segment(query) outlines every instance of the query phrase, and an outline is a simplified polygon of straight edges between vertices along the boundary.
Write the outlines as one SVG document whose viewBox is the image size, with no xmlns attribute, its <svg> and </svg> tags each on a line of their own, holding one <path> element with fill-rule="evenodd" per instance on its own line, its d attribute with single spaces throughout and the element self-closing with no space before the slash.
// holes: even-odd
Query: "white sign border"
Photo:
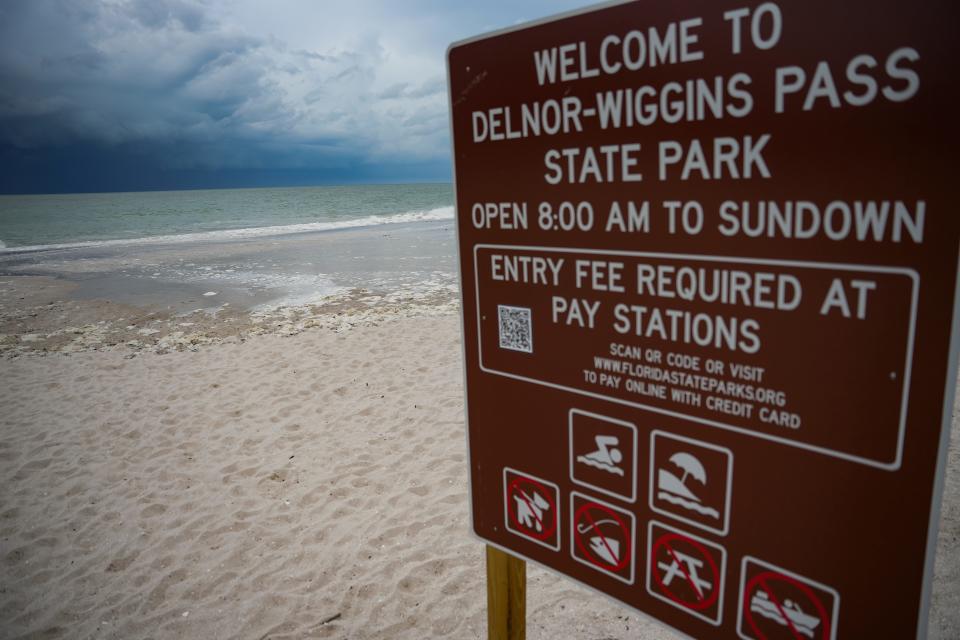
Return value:
<svg viewBox="0 0 960 640">
<path fill-rule="evenodd" d="M 727 256 L 571 248 L 477 243 L 473 248 L 478 355 L 480 369 L 485 372 L 641 409 L 786 445 L 888 471 L 897 471 L 902 463 L 913 356 L 920 278 L 915 270 L 899 267 L 737 257 Z M 487 367 L 483 362 L 478 259 L 478 252 L 483 249 L 498 249 L 502 250 L 638 257 L 658 259 L 751 264 L 838 271 L 854 271 L 908 276 L 912 282 L 910 313 L 902 386 L 896 453 L 893 461 L 885 462 L 773 435 L 718 421 L 685 414 L 680 412 L 524 376 Z"/>
<path fill-rule="evenodd" d="M 927 636 L 932 593 L 935 560 L 951 430 L 954 399 L 957 389 L 958 368 L 960 357 L 960 256 L 958 256 L 955 280 L 954 302 L 951 323 L 945 390 L 943 398 L 940 440 L 929 512 L 927 542 L 920 607 L 916 628 L 916 640 L 923 640 Z M 629 3 L 636 0 L 607 0 L 595 4 L 494 30 L 452 42 L 445 51 L 448 106 L 448 118 L 455 217 L 454 232 L 458 258 L 457 266 L 460 283 L 460 320 L 462 337 L 466 335 L 467 319 L 464 310 L 465 298 L 459 215 L 453 109 L 454 101 L 451 89 L 450 53 L 454 49 L 464 45 Z M 477 534 L 472 504 L 469 513 L 469 534 L 479 542 L 525 560 L 551 573 L 569 580 L 594 593 L 672 631 L 684 639 L 696 640 L 689 635 L 648 612 L 627 603 L 564 572 Z M 473 473 L 471 462 L 469 415 L 469 400 L 464 392 L 464 433 L 467 457 L 467 479 L 469 494 L 473 497 Z M 461 339 L 462 382 L 466 391 L 468 381 L 468 364 L 465 339 Z"/>
</svg>

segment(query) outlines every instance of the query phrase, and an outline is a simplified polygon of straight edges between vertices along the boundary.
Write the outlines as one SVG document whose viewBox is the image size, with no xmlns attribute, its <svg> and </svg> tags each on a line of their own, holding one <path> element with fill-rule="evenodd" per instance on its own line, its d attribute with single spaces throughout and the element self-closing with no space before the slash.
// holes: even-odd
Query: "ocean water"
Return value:
<svg viewBox="0 0 960 640">
<path fill-rule="evenodd" d="M 0 252 L 20 252 L 43 248 L 61 248 L 210 241 L 258 237 L 311 231 L 435 220 L 452 220 L 454 196 L 451 184 L 406 184 L 173 191 L 88 194 L 0 196 Z"/>
<path fill-rule="evenodd" d="M 0 239 L 6 246 L 0 249 L 0 276 L 47 276 L 67 285 L 67 299 L 108 301 L 178 314 L 225 309 L 264 309 L 319 304 L 346 292 L 363 291 L 360 297 L 386 301 L 446 301 L 458 294 L 452 185 L 446 184 L 413 184 L 62 195 L 0 196 Z"/>
</svg>

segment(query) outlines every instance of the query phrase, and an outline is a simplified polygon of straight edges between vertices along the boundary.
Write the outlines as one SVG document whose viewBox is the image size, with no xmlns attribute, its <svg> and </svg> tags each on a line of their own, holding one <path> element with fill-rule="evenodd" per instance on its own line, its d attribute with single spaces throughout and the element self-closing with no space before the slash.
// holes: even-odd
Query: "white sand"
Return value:
<svg viewBox="0 0 960 640">
<path fill-rule="evenodd" d="M 186 352 L 125 358 L 124 351 L 28 356 L 0 362 L 0 637 L 165 638 L 481 638 L 486 633 L 483 546 L 468 535 L 466 469 L 458 319 L 449 316 L 400 319 L 338 333 L 318 328 L 289 338 L 267 335 Z M 531 566 L 528 576 L 528 638 L 673 638 L 654 624 L 547 572 Z M 960 638 L 960 459 L 953 448 L 934 590 L 931 638 Z"/>
</svg>

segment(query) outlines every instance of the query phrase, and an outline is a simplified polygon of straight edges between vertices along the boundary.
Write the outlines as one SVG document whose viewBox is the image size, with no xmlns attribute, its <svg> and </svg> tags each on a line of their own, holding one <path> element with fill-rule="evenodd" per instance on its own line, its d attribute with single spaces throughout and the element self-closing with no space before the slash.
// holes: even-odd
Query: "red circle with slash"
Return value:
<svg viewBox="0 0 960 640">
<path fill-rule="evenodd" d="M 514 525 L 526 535 L 542 541 L 550 538 L 557 529 L 556 507 L 550 491 L 541 483 L 528 477 L 518 476 L 509 483 L 507 494 L 507 510 Z M 521 488 L 524 483 L 530 485 L 541 493 L 549 505 L 551 522 L 549 527 L 536 515 L 536 511 L 528 498 Z M 515 512 L 511 505 L 514 492 L 518 492 L 520 497 L 527 505 L 533 516 L 541 526 L 543 530 L 539 532 L 531 530 L 520 523 Z"/>
<path fill-rule="evenodd" d="M 719 570 L 708 549 L 697 541 L 677 533 L 667 533 L 659 538 L 652 547 L 650 559 L 652 573 L 662 592 L 675 602 L 686 608 L 694 610 L 703 610 L 711 606 L 717 601 L 721 588 Z M 676 539 L 692 546 L 705 560 L 712 574 L 714 587 L 708 597 L 703 596 L 700 588 L 691 577 L 683 564 L 677 556 L 671 544 Z M 664 584 L 657 569 L 656 560 L 657 553 L 661 547 L 665 547 L 673 562 L 677 563 L 687 583 L 699 597 L 696 601 L 691 602 L 682 598 L 673 593 L 668 586 Z"/>
<path fill-rule="evenodd" d="M 812 589 L 800 581 L 789 576 L 772 571 L 766 571 L 758 574 L 748 581 L 744 589 L 743 599 L 744 605 L 744 615 L 751 628 L 760 640 L 767 640 L 767 636 L 762 632 L 754 618 L 749 605 L 750 601 L 747 597 L 757 583 L 765 591 L 769 599 L 777 608 L 781 615 L 787 623 L 788 628 L 795 638 L 802 640 L 802 636 L 788 616 L 777 598 L 769 586 L 768 581 L 779 581 L 787 583 L 799 590 L 810 602 L 819 615 L 823 625 L 821 638 L 826 639 L 830 637 L 830 620 L 825 607 Z"/>
<path fill-rule="evenodd" d="M 574 536 L 576 544 L 586 559 L 592 564 L 606 571 L 616 572 L 621 570 L 627 566 L 631 553 L 631 538 L 628 527 L 616 512 L 600 504 L 592 502 L 588 502 L 576 510 L 574 518 Z M 624 552 L 616 564 L 607 563 L 600 559 L 595 558 L 583 543 L 579 526 L 581 517 L 586 518 L 590 527 L 598 535 L 612 557 L 618 557 L 611 548 L 606 538 L 598 528 L 596 522 L 590 514 L 590 509 L 597 509 L 614 519 L 623 533 L 624 547 Z"/>
</svg>

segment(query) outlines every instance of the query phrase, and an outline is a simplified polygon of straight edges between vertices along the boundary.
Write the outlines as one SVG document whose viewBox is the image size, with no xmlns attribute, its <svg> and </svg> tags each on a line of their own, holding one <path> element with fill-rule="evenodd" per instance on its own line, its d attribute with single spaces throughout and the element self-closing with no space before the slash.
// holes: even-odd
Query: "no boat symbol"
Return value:
<svg viewBox="0 0 960 640">
<path fill-rule="evenodd" d="M 836 619 L 839 597 L 836 591 L 826 586 L 747 556 L 744 561 L 738 629 L 740 637 L 761 640 L 831 640 L 836 637 Z"/>
<path fill-rule="evenodd" d="M 723 577 L 725 570 L 725 551 L 717 545 L 651 521 L 647 587 L 652 595 L 713 624 L 719 624 L 722 611 Z"/>
</svg>

